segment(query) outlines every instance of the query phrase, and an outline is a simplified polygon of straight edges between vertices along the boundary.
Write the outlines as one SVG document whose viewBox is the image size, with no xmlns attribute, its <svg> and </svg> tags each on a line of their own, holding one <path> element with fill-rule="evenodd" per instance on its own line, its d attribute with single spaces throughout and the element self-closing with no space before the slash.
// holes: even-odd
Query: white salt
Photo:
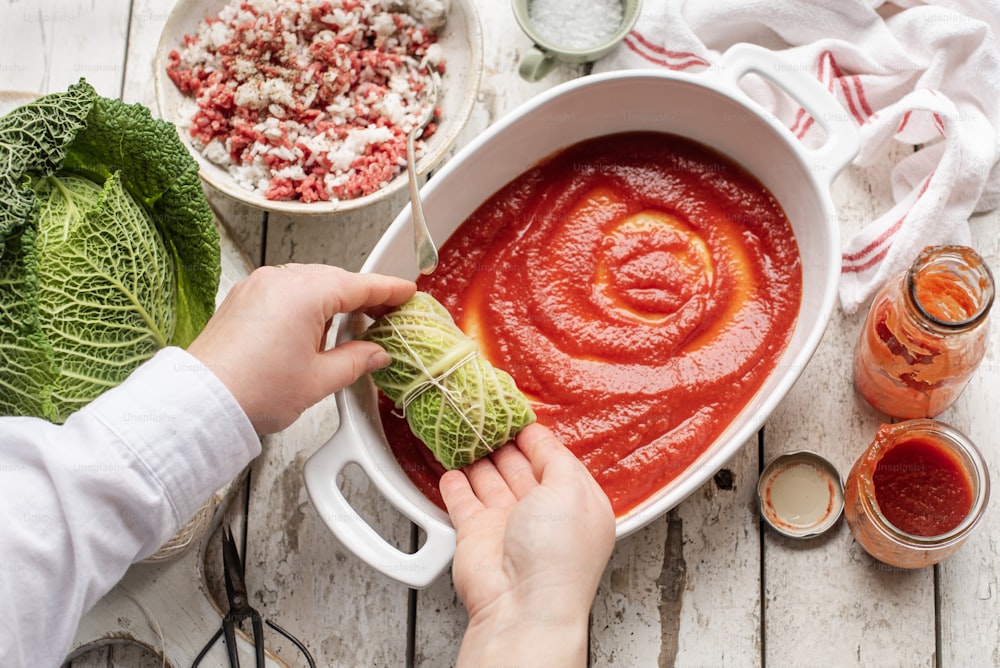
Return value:
<svg viewBox="0 0 1000 668">
<path fill-rule="evenodd" d="M 620 0 L 532 0 L 529 5 L 529 16 L 538 35 L 553 46 L 571 50 L 579 50 L 591 48 L 608 40 L 619 28 L 623 19 L 623 12 Z"/>
</svg>

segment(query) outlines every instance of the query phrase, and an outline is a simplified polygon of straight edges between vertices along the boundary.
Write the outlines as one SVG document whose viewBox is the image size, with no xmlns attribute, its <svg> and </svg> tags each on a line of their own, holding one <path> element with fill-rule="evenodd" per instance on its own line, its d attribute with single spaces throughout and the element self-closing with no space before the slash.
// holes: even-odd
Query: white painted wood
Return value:
<svg viewBox="0 0 1000 668">
<path fill-rule="evenodd" d="M 0 90 L 19 90 L 47 93 L 63 90 L 84 76 L 102 96 L 117 97 L 121 94 L 128 29 L 130 0 L 100 0 L 94 4 L 75 0 L 3 0 L 0 4 L 3 19 L 0 23 Z"/>
<path fill-rule="evenodd" d="M 764 545 L 765 665 L 933 665 L 934 649 L 933 571 L 908 572 L 889 568 L 871 559 L 854 541 L 843 520 L 834 533 L 802 543 L 766 531 Z M 883 418 L 856 396 L 851 375 L 852 351 L 865 313 L 849 316 L 837 309 L 820 346 L 798 382 L 767 423 L 764 430 L 765 460 L 787 450 L 811 449 L 829 458 L 845 478 L 857 456 L 866 448 Z M 845 237 L 880 213 L 890 203 L 887 169 L 846 169 L 832 188 Z"/>
<path fill-rule="evenodd" d="M 297 218 L 282 214 L 269 214 L 266 238 L 266 264 L 275 264 L 291 262 L 307 263 L 318 262 L 333 265 L 356 271 L 360 269 L 372 248 L 403 207 L 408 206 L 408 194 L 405 190 L 360 212 L 351 212 L 328 216 Z"/>
<path fill-rule="evenodd" d="M 755 501 L 758 449 L 755 438 L 737 453 L 714 480 L 710 480 L 675 509 L 617 545 L 594 604 L 591 629 L 591 649 L 594 665 L 663 666 L 760 666 L 760 655 L 756 648 L 760 630 L 760 544 Z"/>
<path fill-rule="evenodd" d="M 940 653 L 942 666 L 1000 665 L 1000 514 L 997 510 L 1000 487 L 1000 413 L 998 409 L 998 389 L 1000 385 L 1000 328 L 997 324 L 998 311 L 995 305 L 992 316 L 993 327 L 985 360 L 956 404 L 943 418 L 968 435 L 982 452 L 993 479 L 992 500 L 981 525 L 960 550 L 938 567 L 940 599 L 939 621 L 941 642 Z M 987 261 L 995 277 L 1000 277 L 1000 210 L 972 219 L 974 245 Z"/>
<path fill-rule="evenodd" d="M 307 644 L 319 666 L 404 665 L 407 651 L 408 588 L 372 571 L 336 540 L 309 502 L 302 480 L 302 466 L 307 458 L 335 432 L 339 422 L 332 397 L 308 410 L 288 430 L 264 440 L 265 455 L 256 461 L 251 472 L 247 574 L 250 582 L 256 583 L 253 604 L 265 615 L 300 637 Z M 396 547 L 408 552 L 411 524 L 377 493 L 357 467 L 346 471 L 341 487 L 359 515 Z M 281 643 L 282 651 L 297 660 L 293 649 Z"/>
</svg>

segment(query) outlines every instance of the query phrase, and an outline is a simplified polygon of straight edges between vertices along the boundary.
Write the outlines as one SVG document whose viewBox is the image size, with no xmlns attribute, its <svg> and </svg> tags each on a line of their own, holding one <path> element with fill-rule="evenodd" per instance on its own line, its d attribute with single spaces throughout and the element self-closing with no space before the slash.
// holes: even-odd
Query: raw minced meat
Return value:
<svg viewBox="0 0 1000 668">
<path fill-rule="evenodd" d="M 444 22 L 447 2 L 431 0 L 233 0 L 215 16 L 202 20 L 193 35 L 185 35 L 183 48 L 170 52 L 167 73 L 191 102 L 180 124 L 206 159 L 226 169 L 238 184 L 271 200 L 313 201 L 357 198 L 375 192 L 395 177 L 405 166 L 406 134 L 417 125 L 434 101 L 430 98 L 445 65 L 435 32 Z M 432 121 L 415 144 L 418 155 L 424 151 L 424 141 L 435 132 L 436 123 Z"/>
</svg>

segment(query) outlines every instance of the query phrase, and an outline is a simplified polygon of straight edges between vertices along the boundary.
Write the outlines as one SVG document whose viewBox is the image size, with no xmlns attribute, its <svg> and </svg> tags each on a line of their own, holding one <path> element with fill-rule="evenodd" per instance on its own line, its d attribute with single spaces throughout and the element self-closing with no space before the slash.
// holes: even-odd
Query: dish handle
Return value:
<svg viewBox="0 0 1000 668">
<path fill-rule="evenodd" d="M 858 131 L 847 112 L 821 83 L 803 70 L 790 67 L 789 62 L 776 53 L 754 44 L 740 43 L 732 46 L 723 54 L 719 63 L 724 76 L 728 77 L 745 98 L 746 94 L 738 85 L 739 80 L 748 74 L 757 74 L 780 88 L 804 108 L 826 133 L 825 141 L 821 146 L 813 148 L 802 146 L 807 155 L 811 155 L 813 168 L 830 183 L 856 156 L 860 147 Z"/>
<path fill-rule="evenodd" d="M 455 535 L 451 528 L 429 517 L 415 517 L 414 512 L 394 500 L 399 493 L 391 488 L 373 468 L 378 466 L 361 452 L 364 442 L 352 420 L 341 420 L 340 429 L 307 460 L 303 468 L 303 476 L 310 499 L 324 522 L 339 541 L 360 559 L 379 572 L 412 588 L 421 589 L 427 587 L 448 568 L 454 555 Z M 338 476 L 352 463 L 358 465 L 382 495 L 391 502 L 396 509 L 426 532 L 426 541 L 415 553 L 404 552 L 388 542 L 358 514 L 344 495 L 337 482 Z M 338 392 L 337 401 L 342 417 L 344 413 L 342 396 Z"/>
</svg>

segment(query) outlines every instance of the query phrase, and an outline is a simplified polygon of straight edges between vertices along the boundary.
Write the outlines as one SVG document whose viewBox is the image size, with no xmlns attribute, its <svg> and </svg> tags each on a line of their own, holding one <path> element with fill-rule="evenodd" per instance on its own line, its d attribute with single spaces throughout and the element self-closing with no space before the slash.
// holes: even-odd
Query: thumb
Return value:
<svg viewBox="0 0 1000 668">
<path fill-rule="evenodd" d="M 388 354 L 376 343 L 365 341 L 349 341 L 320 354 L 318 374 L 320 389 L 324 396 L 331 394 L 351 384 L 366 373 L 388 366 L 391 360 Z"/>
</svg>

